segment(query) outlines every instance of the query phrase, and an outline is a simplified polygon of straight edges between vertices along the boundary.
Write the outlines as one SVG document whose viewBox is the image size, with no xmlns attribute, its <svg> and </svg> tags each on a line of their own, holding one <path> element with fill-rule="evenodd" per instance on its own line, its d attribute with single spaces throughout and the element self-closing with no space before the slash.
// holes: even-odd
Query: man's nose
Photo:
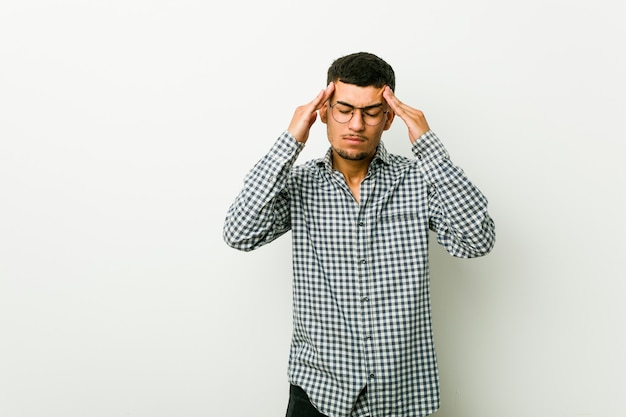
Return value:
<svg viewBox="0 0 626 417">
<path fill-rule="evenodd" d="M 352 117 L 349 122 L 349 128 L 354 131 L 360 131 L 364 129 L 365 124 L 363 118 L 363 113 L 361 109 L 355 109 L 354 108 Z"/>
</svg>

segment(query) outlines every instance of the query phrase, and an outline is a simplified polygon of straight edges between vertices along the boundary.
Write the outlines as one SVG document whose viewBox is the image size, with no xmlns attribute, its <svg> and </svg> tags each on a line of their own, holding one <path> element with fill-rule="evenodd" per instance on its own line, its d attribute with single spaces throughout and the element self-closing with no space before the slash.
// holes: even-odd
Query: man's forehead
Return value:
<svg viewBox="0 0 626 417">
<path fill-rule="evenodd" d="M 382 104 L 385 101 L 383 95 L 384 87 L 379 88 L 372 86 L 362 87 L 350 84 L 340 82 L 336 82 L 333 96 L 334 100 L 339 101 L 357 107 L 365 107 Z"/>
</svg>

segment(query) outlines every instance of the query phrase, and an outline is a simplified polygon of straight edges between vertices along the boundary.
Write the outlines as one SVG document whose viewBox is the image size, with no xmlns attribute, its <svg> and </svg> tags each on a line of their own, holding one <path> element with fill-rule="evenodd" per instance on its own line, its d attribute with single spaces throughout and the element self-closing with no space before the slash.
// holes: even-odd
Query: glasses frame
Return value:
<svg viewBox="0 0 626 417">
<path fill-rule="evenodd" d="M 383 104 L 378 104 L 362 107 L 356 107 L 352 105 L 339 101 L 337 101 L 334 105 L 329 103 L 330 112 L 332 117 L 337 123 L 341 124 L 345 124 L 350 122 L 354 116 L 355 110 L 361 110 L 361 119 L 365 125 L 372 127 L 376 127 L 383 123 L 385 119 L 385 115 L 390 111 L 388 110 L 382 111 L 382 118 L 378 123 L 374 124 L 370 124 L 365 121 L 366 110 L 371 109 L 378 108 L 382 108 Z M 339 104 L 351 108 L 351 113 L 350 117 L 347 121 L 343 122 L 339 121 L 335 116 L 333 110 L 337 104 Z"/>
</svg>

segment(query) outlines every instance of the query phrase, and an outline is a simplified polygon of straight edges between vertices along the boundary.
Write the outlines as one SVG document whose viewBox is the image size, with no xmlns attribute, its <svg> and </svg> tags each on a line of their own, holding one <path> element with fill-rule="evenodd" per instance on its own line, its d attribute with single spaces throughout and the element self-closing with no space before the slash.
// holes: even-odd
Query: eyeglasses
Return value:
<svg viewBox="0 0 626 417">
<path fill-rule="evenodd" d="M 362 119 L 365 124 L 369 126 L 378 126 L 384 119 L 385 114 L 389 111 L 382 111 L 382 104 L 363 107 L 356 107 L 342 102 L 338 102 L 333 105 L 329 105 L 333 119 L 340 124 L 348 123 L 354 115 L 355 110 L 360 110 Z"/>
</svg>

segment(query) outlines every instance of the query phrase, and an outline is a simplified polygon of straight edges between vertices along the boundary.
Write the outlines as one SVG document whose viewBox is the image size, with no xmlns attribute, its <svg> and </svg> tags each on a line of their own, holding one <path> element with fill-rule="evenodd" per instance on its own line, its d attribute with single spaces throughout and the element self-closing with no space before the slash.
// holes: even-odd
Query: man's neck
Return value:
<svg viewBox="0 0 626 417">
<path fill-rule="evenodd" d="M 350 160 L 342 158 L 335 153 L 333 153 L 333 168 L 342 174 L 356 201 L 359 202 L 360 198 L 360 184 L 367 175 L 370 163 L 373 159 L 373 156 L 363 160 Z"/>
<path fill-rule="evenodd" d="M 332 165 L 334 169 L 342 173 L 347 180 L 361 182 L 367 174 L 370 164 L 373 159 L 373 156 L 362 160 L 351 160 L 343 158 L 335 153 L 332 154 Z"/>
</svg>

